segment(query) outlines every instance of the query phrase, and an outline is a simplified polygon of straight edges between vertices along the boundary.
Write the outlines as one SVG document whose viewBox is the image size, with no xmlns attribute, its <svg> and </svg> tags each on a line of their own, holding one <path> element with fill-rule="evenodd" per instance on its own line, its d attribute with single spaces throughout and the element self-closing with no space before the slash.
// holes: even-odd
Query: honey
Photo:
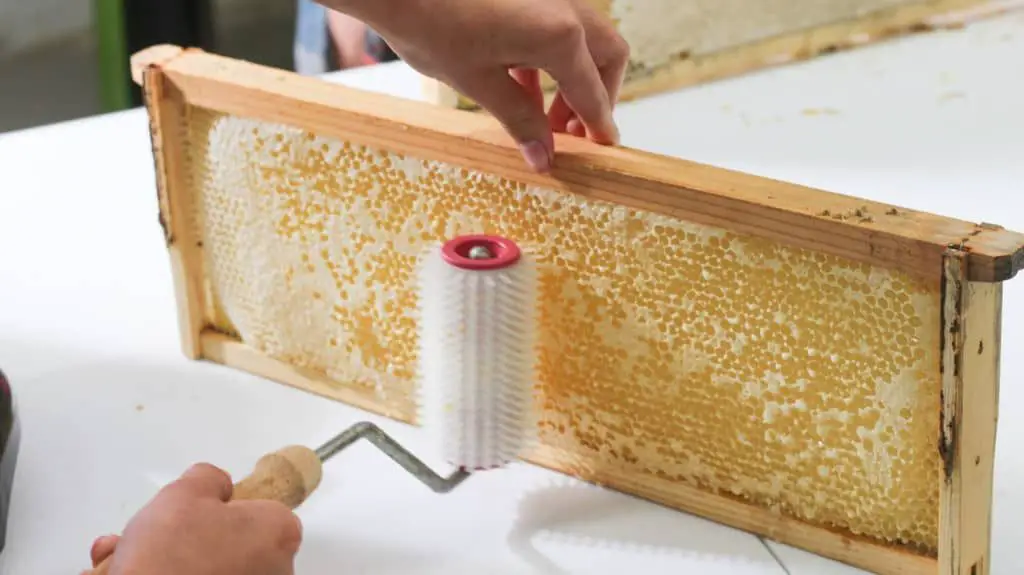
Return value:
<svg viewBox="0 0 1024 575">
<path fill-rule="evenodd" d="M 500 233 L 530 250 L 539 263 L 540 378 L 536 385 L 541 446 L 621 476 L 649 476 L 742 500 L 809 523 L 935 554 L 938 547 L 939 493 L 942 464 L 936 444 L 940 422 L 939 371 L 941 295 L 937 284 L 892 268 L 884 268 L 565 192 L 542 188 L 445 163 L 378 150 L 289 127 L 190 107 L 187 112 L 187 172 L 206 285 L 206 323 L 263 353 L 359 393 L 384 413 L 415 421 L 417 389 L 416 259 L 425 247 L 465 233 Z"/>
</svg>

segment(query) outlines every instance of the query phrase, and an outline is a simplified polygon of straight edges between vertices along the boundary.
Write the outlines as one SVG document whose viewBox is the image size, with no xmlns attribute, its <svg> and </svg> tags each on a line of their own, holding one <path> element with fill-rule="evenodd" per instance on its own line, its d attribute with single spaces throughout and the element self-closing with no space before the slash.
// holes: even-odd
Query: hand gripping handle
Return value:
<svg viewBox="0 0 1024 575">
<path fill-rule="evenodd" d="M 252 473 L 234 485 L 231 500 L 271 500 L 280 502 L 293 510 L 302 504 L 319 486 L 322 476 L 322 463 L 316 452 L 303 446 L 290 446 L 263 456 L 257 462 Z M 107 575 L 113 558 L 113 554 L 87 574 L 90 575 Z"/>
</svg>

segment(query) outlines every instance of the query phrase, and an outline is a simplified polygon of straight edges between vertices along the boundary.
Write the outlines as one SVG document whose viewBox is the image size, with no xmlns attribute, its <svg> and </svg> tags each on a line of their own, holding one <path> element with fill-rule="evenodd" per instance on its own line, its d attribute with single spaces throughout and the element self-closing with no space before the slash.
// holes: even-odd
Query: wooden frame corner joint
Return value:
<svg viewBox="0 0 1024 575">
<path fill-rule="evenodd" d="M 140 85 L 143 83 L 144 76 L 147 70 L 154 68 L 158 68 L 174 59 L 183 53 L 188 51 L 179 46 L 171 44 L 157 44 L 146 48 L 131 55 L 130 60 L 130 70 L 133 81 Z"/>
<path fill-rule="evenodd" d="M 1009 231 L 1002 226 L 986 222 L 976 224 L 967 235 L 950 244 L 948 248 L 965 252 L 972 263 L 968 277 L 969 281 L 990 282 L 1003 282 L 1014 278 L 1024 266 L 1024 234 Z"/>
</svg>

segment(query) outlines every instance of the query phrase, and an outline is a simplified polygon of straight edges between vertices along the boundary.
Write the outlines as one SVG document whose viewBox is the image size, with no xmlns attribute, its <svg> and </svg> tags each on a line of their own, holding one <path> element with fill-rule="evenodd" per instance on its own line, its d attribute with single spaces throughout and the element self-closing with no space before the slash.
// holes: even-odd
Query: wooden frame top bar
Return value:
<svg viewBox="0 0 1024 575">
<path fill-rule="evenodd" d="M 931 280 L 941 278 L 943 253 L 952 245 L 968 252 L 968 280 L 986 282 L 1008 281 L 1024 266 L 1024 235 L 990 224 L 971 223 L 623 147 L 605 147 L 574 136 L 556 135 L 556 163 L 550 175 L 537 174 L 527 167 L 513 142 L 493 117 L 346 87 L 286 71 L 190 49 L 161 44 L 136 53 L 132 59 L 133 80 L 141 84 L 152 69 L 179 91 L 187 103 L 232 115 L 285 124 L 324 135 L 496 174 L 510 179 L 681 218 L 886 267 L 894 267 Z"/>
</svg>

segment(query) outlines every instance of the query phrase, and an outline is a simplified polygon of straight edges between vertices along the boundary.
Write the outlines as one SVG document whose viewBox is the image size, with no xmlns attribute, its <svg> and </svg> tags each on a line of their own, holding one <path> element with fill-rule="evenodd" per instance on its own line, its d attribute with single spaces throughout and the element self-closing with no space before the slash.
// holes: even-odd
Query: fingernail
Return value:
<svg viewBox="0 0 1024 575">
<path fill-rule="evenodd" d="M 618 145 L 620 142 L 620 138 L 621 138 L 619 129 L 617 124 L 613 121 L 611 124 L 611 143 L 614 145 Z"/>
<path fill-rule="evenodd" d="M 551 157 L 549 150 L 540 141 L 531 141 L 519 146 L 522 154 L 527 163 L 535 170 L 539 172 L 545 172 L 550 169 Z"/>
</svg>

